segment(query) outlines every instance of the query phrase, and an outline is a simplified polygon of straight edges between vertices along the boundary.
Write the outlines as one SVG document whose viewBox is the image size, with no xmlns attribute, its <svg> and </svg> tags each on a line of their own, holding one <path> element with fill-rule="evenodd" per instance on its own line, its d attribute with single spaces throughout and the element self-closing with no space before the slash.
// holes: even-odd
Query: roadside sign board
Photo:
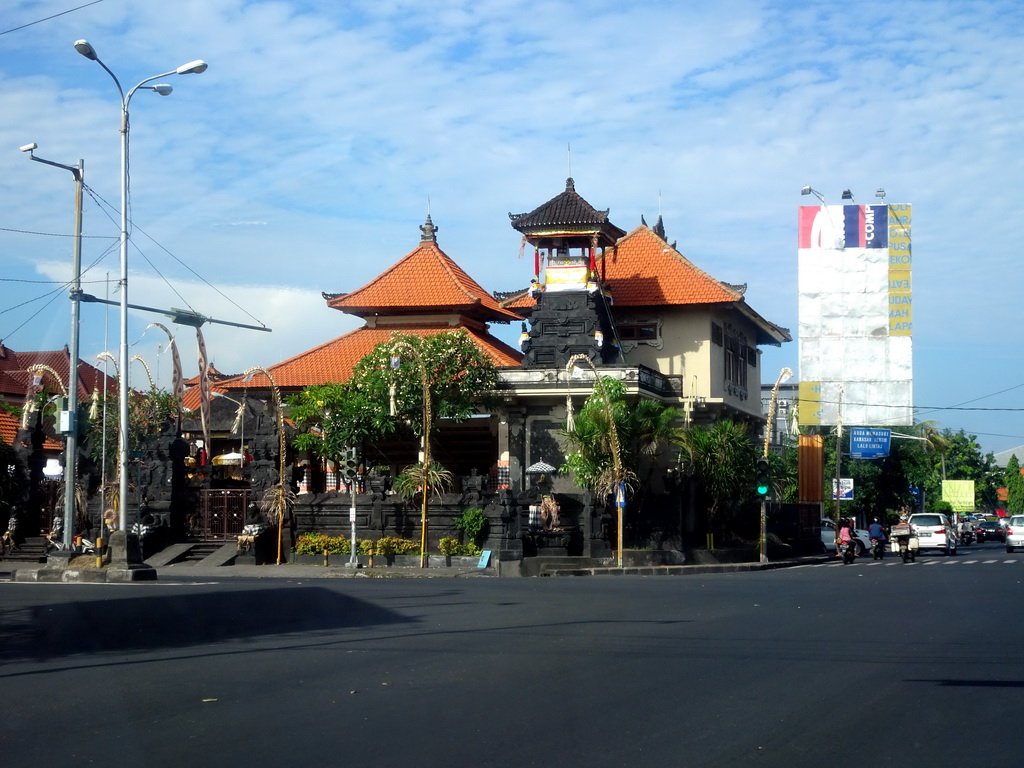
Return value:
<svg viewBox="0 0 1024 768">
<path fill-rule="evenodd" d="M 891 430 L 875 428 L 850 428 L 850 449 L 849 454 L 851 458 L 867 459 L 887 457 L 889 454 L 891 438 Z"/>
<path fill-rule="evenodd" d="M 853 489 L 854 487 L 853 478 L 839 478 L 839 500 L 853 500 L 854 496 Z M 832 499 L 836 500 L 836 479 L 832 478 Z"/>
</svg>

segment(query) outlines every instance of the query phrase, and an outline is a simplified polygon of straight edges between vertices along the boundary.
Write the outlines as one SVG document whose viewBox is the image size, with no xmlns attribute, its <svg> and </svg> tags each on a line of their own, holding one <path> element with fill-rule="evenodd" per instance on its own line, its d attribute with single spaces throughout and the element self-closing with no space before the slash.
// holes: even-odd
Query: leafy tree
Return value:
<svg viewBox="0 0 1024 768">
<path fill-rule="evenodd" d="M 424 337 L 395 333 L 389 341 L 378 345 L 355 366 L 351 382 L 374 407 L 390 410 L 390 403 L 395 403 L 393 418 L 408 422 L 416 434 L 422 435 L 423 391 L 419 360 L 423 362 L 431 403 L 432 420 L 445 419 L 461 421 L 478 412 L 480 404 L 488 404 L 488 395 L 496 389 L 497 371 L 493 362 L 475 343 L 464 328 Z M 398 368 L 392 368 L 393 351 L 398 356 Z M 415 350 L 415 354 L 408 354 L 408 346 Z"/>
<path fill-rule="evenodd" d="M 356 365 L 351 378 L 345 382 L 309 386 L 289 399 L 291 417 L 304 429 L 294 440 L 296 448 L 312 450 L 320 457 L 333 461 L 339 460 L 348 448 L 360 448 L 364 442 L 378 439 L 395 431 L 399 423 L 407 422 L 415 434 L 423 435 L 423 392 L 420 359 L 426 373 L 433 419 L 463 420 L 478 411 L 478 406 L 497 385 L 497 373 L 494 364 L 480 349 L 464 329 L 423 337 L 395 333 L 389 341 L 378 345 Z M 422 484 L 424 469 L 418 464 L 405 469 L 403 482 L 414 488 Z M 437 471 L 445 471 L 431 462 L 426 472 L 428 484 Z M 398 347 L 399 368 L 392 368 L 392 353 Z M 444 475 L 435 475 L 443 486 Z"/>
<path fill-rule="evenodd" d="M 288 399 L 291 418 L 300 429 L 306 429 L 296 436 L 293 443 L 299 450 L 310 450 L 320 458 L 338 463 L 349 448 L 360 448 L 365 441 L 377 439 L 394 431 L 395 423 L 388 413 L 386 404 L 372 398 L 363 390 L 351 382 L 310 385 Z"/>
<path fill-rule="evenodd" d="M 1007 490 L 1007 514 L 1012 515 L 1024 514 L 1024 476 L 1021 475 L 1019 461 L 1014 453 L 1008 462 L 1005 471 L 1005 486 Z"/>
<path fill-rule="evenodd" d="M 937 501 L 941 499 L 942 479 L 973 480 L 975 484 L 975 497 L 980 505 L 989 509 L 995 509 L 998 490 L 1004 480 L 1003 473 L 996 468 L 994 457 L 991 453 L 983 454 L 976 436 L 968 434 L 962 429 L 955 433 L 947 428 L 940 432 L 947 446 L 937 462 L 934 456 L 927 455 L 926 460 L 931 468 L 930 474 L 925 483 L 927 498 Z"/>
</svg>

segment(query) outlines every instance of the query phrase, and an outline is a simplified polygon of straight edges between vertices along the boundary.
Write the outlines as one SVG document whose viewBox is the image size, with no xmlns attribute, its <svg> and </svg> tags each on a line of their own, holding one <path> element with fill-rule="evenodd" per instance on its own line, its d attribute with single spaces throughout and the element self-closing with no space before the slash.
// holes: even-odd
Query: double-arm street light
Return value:
<svg viewBox="0 0 1024 768">
<path fill-rule="evenodd" d="M 121 188 L 120 192 L 121 218 L 120 247 L 120 355 L 122 374 L 119 378 L 119 501 L 120 531 L 127 531 L 129 436 L 128 326 L 128 204 L 129 178 L 128 169 L 129 149 L 129 104 L 132 97 L 139 89 L 151 90 L 162 95 L 170 94 L 173 88 L 167 84 L 146 85 L 152 81 L 169 76 L 204 72 L 208 65 L 202 60 L 191 61 L 172 70 L 144 79 L 125 93 L 117 77 L 98 56 L 92 45 L 82 38 L 74 43 L 75 49 L 85 57 L 98 63 L 111 77 L 117 87 L 121 100 L 121 151 L 120 156 Z"/>
</svg>

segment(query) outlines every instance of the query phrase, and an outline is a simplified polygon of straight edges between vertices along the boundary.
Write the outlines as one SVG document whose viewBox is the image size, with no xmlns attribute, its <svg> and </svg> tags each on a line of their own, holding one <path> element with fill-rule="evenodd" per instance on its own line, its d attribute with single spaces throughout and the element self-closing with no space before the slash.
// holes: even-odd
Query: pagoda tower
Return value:
<svg viewBox="0 0 1024 768">
<path fill-rule="evenodd" d="M 524 327 L 521 342 L 524 368 L 564 368 L 573 355 L 586 354 L 595 365 L 620 362 L 620 350 L 610 308 L 611 298 L 604 279 L 604 260 L 608 252 L 625 233 L 608 220 L 608 210 L 598 211 L 575 191 L 573 178 L 568 178 L 563 192 L 529 213 L 509 214 L 512 227 L 522 234 L 524 247 L 528 244 L 534 248 L 534 273 L 529 292 L 536 303 L 527 310 L 530 328 Z"/>
</svg>

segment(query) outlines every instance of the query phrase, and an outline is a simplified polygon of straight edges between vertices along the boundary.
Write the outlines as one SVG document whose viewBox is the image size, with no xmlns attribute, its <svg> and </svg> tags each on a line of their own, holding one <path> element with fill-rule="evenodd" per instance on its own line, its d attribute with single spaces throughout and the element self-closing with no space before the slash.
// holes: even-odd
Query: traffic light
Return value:
<svg viewBox="0 0 1024 768">
<path fill-rule="evenodd" d="M 763 457 L 757 459 L 755 464 L 756 472 L 756 491 L 758 496 L 763 498 L 768 495 L 770 488 L 770 467 L 768 459 Z"/>
<path fill-rule="evenodd" d="M 349 449 L 349 450 L 346 456 L 342 461 L 341 472 L 345 477 L 353 478 L 357 475 L 359 463 L 355 449 Z"/>
</svg>

